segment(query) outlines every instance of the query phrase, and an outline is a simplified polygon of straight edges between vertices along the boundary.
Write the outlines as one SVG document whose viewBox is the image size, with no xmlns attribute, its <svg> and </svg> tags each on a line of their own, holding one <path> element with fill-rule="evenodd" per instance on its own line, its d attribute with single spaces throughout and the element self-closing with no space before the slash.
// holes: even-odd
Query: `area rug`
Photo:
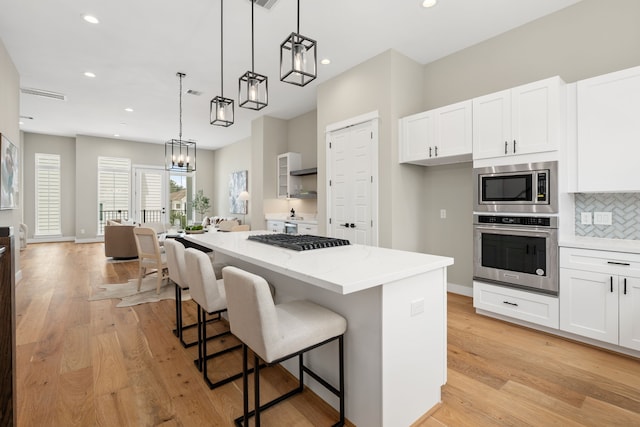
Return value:
<svg viewBox="0 0 640 427">
<path fill-rule="evenodd" d="M 140 292 L 137 291 L 137 279 L 130 279 L 127 283 L 98 285 L 94 286 L 94 290 L 97 288 L 102 289 L 93 294 L 88 300 L 91 301 L 109 299 L 122 299 L 116 307 L 127 307 L 140 304 L 156 302 L 166 299 L 175 299 L 175 288 L 173 284 L 167 284 L 167 280 L 164 281 L 159 294 L 156 293 L 156 276 L 151 276 L 143 279 Z M 183 291 L 182 296 L 183 301 L 190 300 L 191 298 L 187 291 Z"/>
</svg>

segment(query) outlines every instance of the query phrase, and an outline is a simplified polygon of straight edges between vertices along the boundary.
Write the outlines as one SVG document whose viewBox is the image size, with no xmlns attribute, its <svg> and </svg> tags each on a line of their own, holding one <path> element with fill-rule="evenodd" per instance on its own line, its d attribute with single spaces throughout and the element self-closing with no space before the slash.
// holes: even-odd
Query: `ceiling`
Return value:
<svg viewBox="0 0 640 427">
<path fill-rule="evenodd" d="M 209 101 L 221 93 L 220 68 L 220 0 L 0 0 L 0 35 L 20 75 L 20 86 L 64 94 L 64 101 L 21 93 L 20 99 L 21 131 L 65 136 L 86 135 L 156 143 L 179 137 L 179 80 L 175 72 L 186 73 L 182 90 L 200 91 L 201 95 L 183 94 L 183 138 L 196 140 L 199 148 L 215 149 L 250 136 L 252 120 L 265 114 L 286 120 L 315 109 L 317 85 L 388 49 L 395 49 L 423 65 L 575 3 L 580 0 L 441 0 L 433 9 L 422 8 L 422 0 L 304 0 L 300 2 L 300 33 L 318 41 L 318 59 L 329 58 L 332 64 L 319 66 L 318 79 L 303 88 L 279 82 L 279 46 L 290 33 L 296 31 L 296 1 L 278 0 L 271 9 L 255 6 L 255 72 L 269 76 L 269 105 L 260 112 L 237 107 L 238 78 L 251 68 L 251 0 L 232 0 L 224 3 L 224 96 L 236 99 L 235 124 L 227 128 L 209 125 Z M 95 15 L 100 24 L 90 24 L 81 19 L 84 14 Z M 84 77 L 86 70 L 95 73 L 95 78 Z"/>
</svg>

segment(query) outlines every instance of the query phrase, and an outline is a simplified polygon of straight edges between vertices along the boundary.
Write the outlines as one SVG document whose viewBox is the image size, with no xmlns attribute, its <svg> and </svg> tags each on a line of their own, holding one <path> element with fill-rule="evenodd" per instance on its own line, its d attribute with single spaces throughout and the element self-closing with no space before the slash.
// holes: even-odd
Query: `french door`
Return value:
<svg viewBox="0 0 640 427">
<path fill-rule="evenodd" d="M 167 212 L 168 200 L 168 172 L 163 169 L 158 168 L 142 167 L 134 166 L 133 217 L 135 221 L 140 223 L 151 222 L 160 222 L 164 224 L 168 222 Z"/>
</svg>

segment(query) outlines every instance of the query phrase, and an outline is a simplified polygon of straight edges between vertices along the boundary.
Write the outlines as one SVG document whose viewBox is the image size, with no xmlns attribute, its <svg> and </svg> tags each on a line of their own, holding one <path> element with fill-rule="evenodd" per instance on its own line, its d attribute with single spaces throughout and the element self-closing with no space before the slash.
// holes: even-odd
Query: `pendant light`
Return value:
<svg viewBox="0 0 640 427">
<path fill-rule="evenodd" d="M 258 74 L 254 72 L 254 8 L 255 0 L 251 0 L 251 46 L 252 64 L 251 71 L 248 71 L 239 78 L 239 106 L 247 109 L 259 110 L 267 106 L 268 102 L 268 77 Z"/>
<path fill-rule="evenodd" d="M 196 145 L 195 141 L 186 141 L 182 140 L 182 79 L 187 75 L 178 71 L 176 74 L 179 78 L 180 83 L 179 88 L 179 138 L 170 140 L 165 143 L 165 170 L 185 172 L 192 172 L 196 170 Z"/>
<path fill-rule="evenodd" d="M 280 54 L 280 80 L 284 82 L 300 86 L 304 86 L 315 79 L 317 76 L 317 66 L 316 41 L 304 36 L 300 34 L 300 0 L 297 0 L 297 32 L 292 33 L 281 45 Z"/>
<path fill-rule="evenodd" d="M 220 126 L 228 127 L 234 123 L 234 100 L 227 98 L 225 98 L 223 92 L 224 88 L 223 71 L 223 6 L 224 0 L 220 0 L 221 7 L 220 20 L 221 44 L 220 42 L 221 59 L 220 61 L 221 65 L 220 69 L 221 69 L 220 77 L 221 81 L 221 95 L 212 99 L 210 103 L 210 124 Z"/>
</svg>

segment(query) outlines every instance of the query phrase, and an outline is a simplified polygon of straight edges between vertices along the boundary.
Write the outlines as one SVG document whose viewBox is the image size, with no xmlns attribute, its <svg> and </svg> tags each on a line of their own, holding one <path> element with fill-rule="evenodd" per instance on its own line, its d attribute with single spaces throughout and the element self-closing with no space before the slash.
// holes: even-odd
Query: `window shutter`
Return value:
<svg viewBox="0 0 640 427">
<path fill-rule="evenodd" d="M 35 153 L 36 171 L 36 213 L 35 236 L 48 236 L 61 235 L 61 182 L 60 155 L 53 154 Z"/>
<path fill-rule="evenodd" d="M 128 219 L 130 198 L 129 194 L 130 188 L 130 160 L 125 158 L 98 157 L 98 233 L 103 235 L 105 222 L 109 219 Z"/>
</svg>

